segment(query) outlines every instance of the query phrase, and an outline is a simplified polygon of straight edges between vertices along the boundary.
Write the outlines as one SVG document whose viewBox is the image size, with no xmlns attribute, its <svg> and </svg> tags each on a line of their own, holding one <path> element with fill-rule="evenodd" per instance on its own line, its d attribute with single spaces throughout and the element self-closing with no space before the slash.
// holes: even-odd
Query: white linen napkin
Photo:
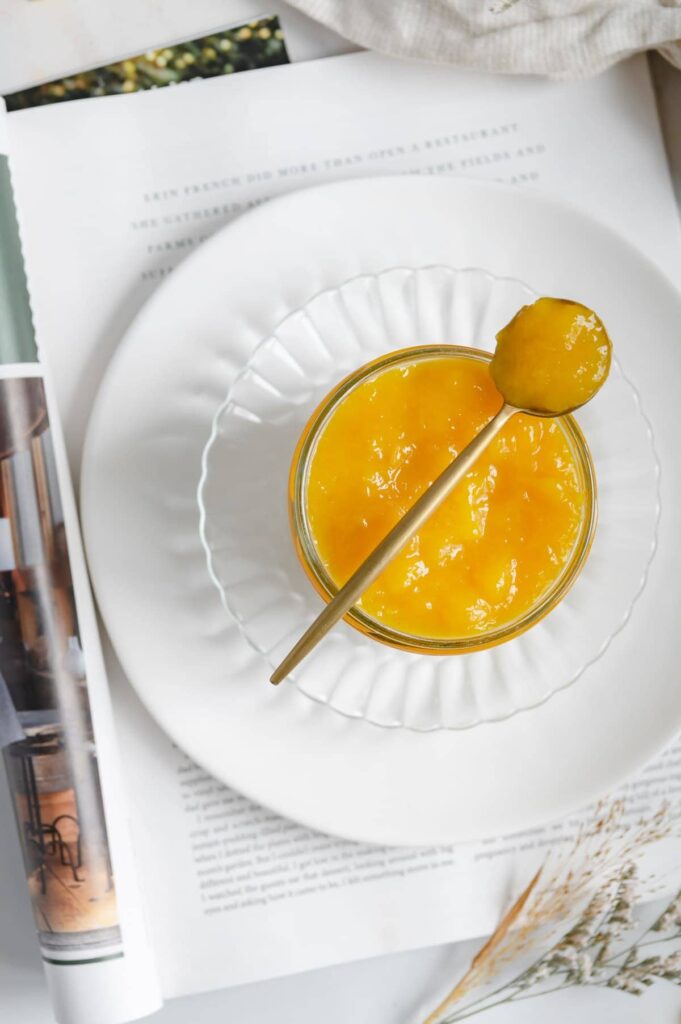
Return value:
<svg viewBox="0 0 681 1024">
<path fill-rule="evenodd" d="M 360 46 L 396 56 L 417 58 L 493 72 L 542 74 L 557 77 L 581 77 L 595 73 L 637 51 L 659 47 L 669 60 L 681 67 L 681 48 L 674 43 L 681 38 L 681 0 L 289 0 L 293 5 Z"/>
</svg>

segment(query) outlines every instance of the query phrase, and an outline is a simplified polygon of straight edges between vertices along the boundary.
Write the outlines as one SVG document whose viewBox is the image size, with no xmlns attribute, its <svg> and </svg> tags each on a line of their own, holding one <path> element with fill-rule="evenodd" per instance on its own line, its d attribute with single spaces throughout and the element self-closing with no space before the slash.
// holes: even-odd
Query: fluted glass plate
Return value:
<svg viewBox="0 0 681 1024">
<path fill-rule="evenodd" d="M 483 270 L 433 266 L 416 269 L 394 268 L 375 275 L 364 275 L 323 292 L 288 317 L 254 351 L 218 411 L 204 452 L 199 495 L 201 535 L 211 575 L 226 607 L 251 645 L 275 666 L 321 609 L 321 602 L 298 562 L 288 524 L 287 487 L 290 462 L 299 436 L 312 411 L 338 381 L 364 363 L 394 349 L 422 344 L 459 344 L 493 351 L 496 333 L 521 306 L 537 297 L 530 287 L 516 280 L 496 277 Z M 390 649 L 341 623 L 293 673 L 287 683 L 339 713 L 383 726 L 424 730 L 468 728 L 534 708 L 579 678 L 602 654 L 626 622 L 643 587 L 655 549 L 659 507 L 659 469 L 652 432 L 636 390 L 617 361 L 598 399 L 576 416 L 591 448 L 597 475 L 599 519 L 593 547 L 579 579 L 559 605 L 528 632 L 492 649 L 463 655 L 436 657 Z"/>
</svg>

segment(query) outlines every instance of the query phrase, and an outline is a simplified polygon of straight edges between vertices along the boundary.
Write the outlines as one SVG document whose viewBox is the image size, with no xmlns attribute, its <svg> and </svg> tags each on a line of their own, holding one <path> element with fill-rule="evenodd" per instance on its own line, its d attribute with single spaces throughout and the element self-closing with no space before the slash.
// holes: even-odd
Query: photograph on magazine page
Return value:
<svg viewBox="0 0 681 1024">
<path fill-rule="evenodd" d="M 102 799 L 83 654 L 80 641 L 61 501 L 43 382 L 39 376 L 0 378 L 0 739 L 19 830 L 31 900 L 44 957 L 72 959 L 75 950 L 93 957 L 120 944 L 118 912 Z"/>
</svg>

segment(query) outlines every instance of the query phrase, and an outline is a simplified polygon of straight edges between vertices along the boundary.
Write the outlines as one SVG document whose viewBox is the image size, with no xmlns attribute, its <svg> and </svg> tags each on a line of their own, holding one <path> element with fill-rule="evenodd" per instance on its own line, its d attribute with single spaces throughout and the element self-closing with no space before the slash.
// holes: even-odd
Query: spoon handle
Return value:
<svg viewBox="0 0 681 1024">
<path fill-rule="evenodd" d="M 270 681 L 274 684 L 281 682 L 319 642 L 356 602 L 400 550 L 447 497 L 506 423 L 519 410 L 505 403 L 493 418 L 452 461 L 387 534 L 322 611 L 272 674 Z"/>
</svg>

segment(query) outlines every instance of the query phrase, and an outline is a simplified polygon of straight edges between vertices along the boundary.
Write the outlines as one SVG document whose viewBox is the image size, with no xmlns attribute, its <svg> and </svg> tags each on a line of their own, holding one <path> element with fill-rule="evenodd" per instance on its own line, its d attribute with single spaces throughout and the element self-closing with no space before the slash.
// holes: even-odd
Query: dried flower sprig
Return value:
<svg viewBox="0 0 681 1024">
<path fill-rule="evenodd" d="M 626 945 L 626 935 L 636 928 L 633 909 L 645 889 L 637 868 L 637 861 L 646 848 L 676 832 L 677 819 L 664 804 L 651 818 L 625 823 L 625 806 L 619 801 L 607 806 L 599 806 L 593 818 L 582 827 L 567 855 L 548 860 L 519 897 L 453 989 L 423 1024 L 454 1024 L 502 1003 L 518 1001 L 574 985 L 597 985 L 639 995 L 659 978 L 681 985 L 681 893 L 677 894 L 664 911 L 636 940 Z M 472 1002 L 466 1000 L 473 990 L 487 984 L 507 966 L 525 955 L 541 941 L 549 941 L 549 951 L 513 978 Z M 647 952 L 641 957 L 640 948 L 678 940 L 680 949 L 671 953 Z M 551 937 L 566 920 L 574 922 L 562 936 L 551 943 Z"/>
<path fill-rule="evenodd" d="M 434 1024 L 448 1008 L 460 999 L 478 980 L 478 972 L 504 940 L 508 932 L 519 917 L 538 882 L 541 874 L 541 868 L 535 875 L 530 883 L 503 918 L 495 931 L 475 956 L 468 971 L 449 994 L 428 1017 L 423 1024 Z"/>
</svg>

